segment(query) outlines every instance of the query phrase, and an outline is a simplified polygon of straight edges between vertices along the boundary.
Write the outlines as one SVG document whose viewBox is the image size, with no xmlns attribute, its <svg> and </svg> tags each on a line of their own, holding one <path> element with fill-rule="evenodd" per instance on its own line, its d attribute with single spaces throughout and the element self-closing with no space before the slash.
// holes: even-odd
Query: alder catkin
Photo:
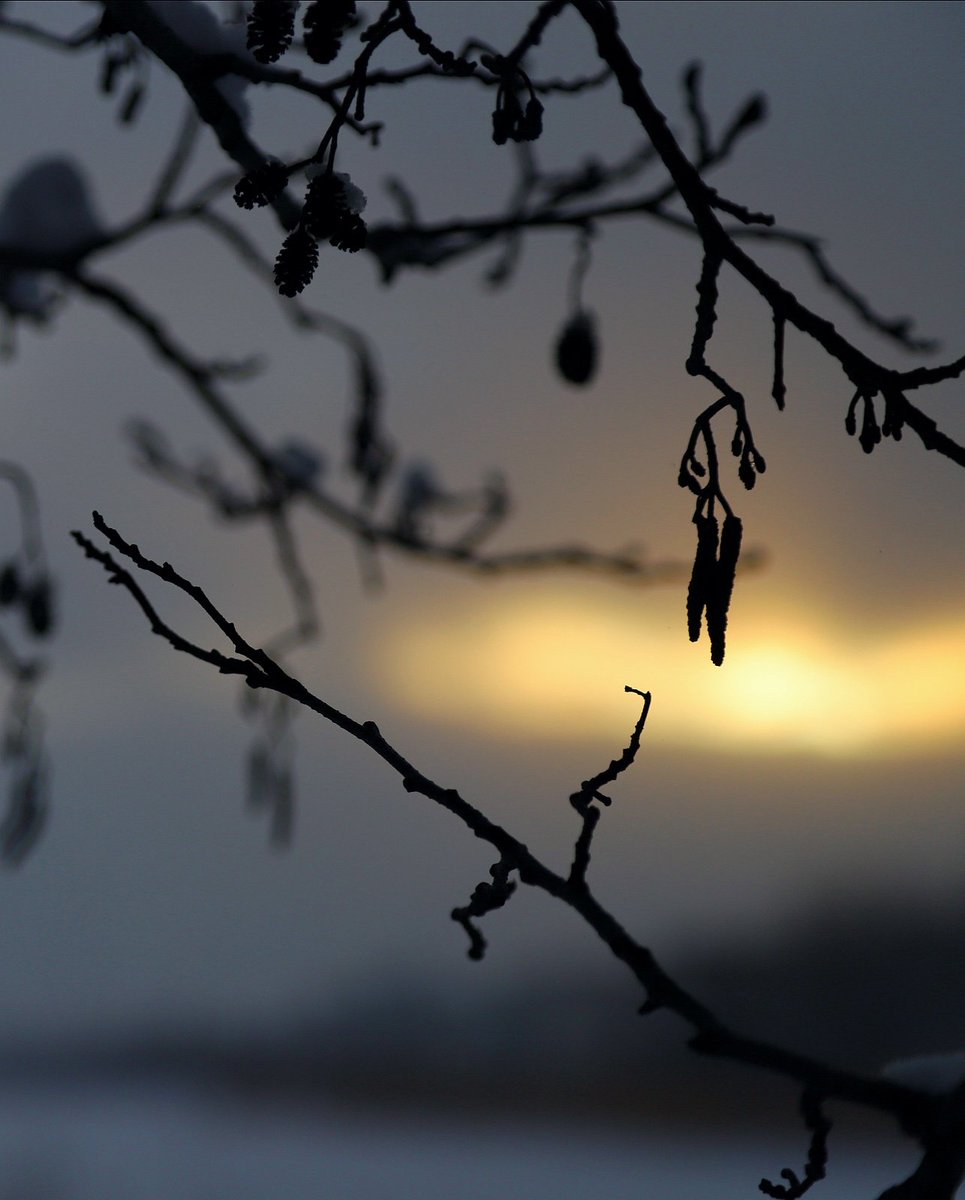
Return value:
<svg viewBox="0 0 965 1200">
<path fill-rule="evenodd" d="M 712 581 L 708 594 L 706 607 L 708 632 L 711 642 L 711 656 L 713 664 L 721 666 L 724 658 L 727 621 L 742 540 L 742 521 L 733 514 L 727 514 L 724 519 L 720 540 L 719 553 L 714 567 Z"/>
<path fill-rule="evenodd" d="M 693 519 L 697 529 L 697 543 L 693 567 L 687 595 L 687 618 L 689 639 L 694 643 L 699 639 L 702 619 L 714 581 L 719 537 L 718 523 L 716 517 L 709 515 L 698 515 Z"/>
</svg>

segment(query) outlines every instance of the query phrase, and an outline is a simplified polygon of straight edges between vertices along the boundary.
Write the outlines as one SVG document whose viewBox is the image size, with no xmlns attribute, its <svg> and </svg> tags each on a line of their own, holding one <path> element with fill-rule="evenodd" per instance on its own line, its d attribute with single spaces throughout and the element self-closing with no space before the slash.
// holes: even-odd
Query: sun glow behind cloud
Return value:
<svg viewBox="0 0 965 1200">
<path fill-rule="evenodd" d="M 668 746 L 773 754 L 801 752 L 850 757 L 923 753 L 959 743 L 965 730 L 965 621 L 934 623 L 862 644 L 844 631 L 823 627 L 815 616 L 782 612 L 780 620 L 744 612 L 723 669 L 711 667 L 706 646 L 687 644 L 677 607 L 664 621 L 628 603 L 592 603 L 552 594 L 525 602 L 493 598 L 447 622 L 409 620 L 378 648 L 378 669 L 394 700 L 424 719 L 502 737 L 619 740 L 635 715 L 623 685 L 653 691 L 655 701 L 647 741 Z"/>
</svg>

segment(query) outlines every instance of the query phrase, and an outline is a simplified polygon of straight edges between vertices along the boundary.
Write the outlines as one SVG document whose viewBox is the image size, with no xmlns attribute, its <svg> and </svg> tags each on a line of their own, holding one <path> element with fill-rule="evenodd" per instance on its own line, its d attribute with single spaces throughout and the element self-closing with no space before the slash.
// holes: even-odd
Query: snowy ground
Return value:
<svg viewBox="0 0 965 1200">
<path fill-rule="evenodd" d="M 717 1138 L 678 1140 L 646 1133 L 637 1138 L 581 1132 L 577 1127 L 535 1126 L 524 1130 L 424 1120 L 382 1122 L 332 1111 L 220 1100 L 185 1088 L 100 1083 L 0 1090 L 0 1200 L 320 1200 L 583 1200 L 703 1200 L 759 1197 L 756 1185 L 763 1173 L 776 1180 L 783 1165 L 797 1166 L 804 1146 Z M 818 1191 L 823 1200 L 872 1200 L 886 1184 L 895 1182 L 912 1161 L 891 1151 L 832 1147 L 832 1173 Z"/>
</svg>

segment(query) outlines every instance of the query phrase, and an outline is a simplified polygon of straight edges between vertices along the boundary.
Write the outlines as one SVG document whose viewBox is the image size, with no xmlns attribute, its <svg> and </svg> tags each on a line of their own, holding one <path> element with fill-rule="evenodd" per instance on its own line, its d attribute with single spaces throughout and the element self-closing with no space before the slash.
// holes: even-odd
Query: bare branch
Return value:
<svg viewBox="0 0 965 1200">
<path fill-rule="evenodd" d="M 171 198 L 186 169 L 197 141 L 197 137 L 201 127 L 197 112 L 193 105 L 188 105 L 185 110 L 179 130 L 169 156 L 163 165 L 152 195 L 147 206 L 147 211 L 150 217 L 157 218 L 167 210 Z"/>
<path fill-rule="evenodd" d="M 202 648 L 184 638 L 162 621 L 129 571 L 78 531 L 73 536 L 87 556 L 100 564 L 112 582 L 127 589 L 145 614 L 152 631 L 178 650 L 215 667 L 220 673 L 242 675 L 250 687 L 270 689 L 313 711 L 367 746 L 399 776 L 406 792 L 421 794 L 453 814 L 478 838 L 492 845 L 500 855 L 497 881 L 504 890 L 510 870 L 518 872 L 521 883 L 538 888 L 574 909 L 642 985 L 646 995 L 643 1013 L 663 1008 L 677 1015 L 694 1030 L 688 1044 L 698 1053 L 727 1058 L 786 1076 L 807 1086 L 817 1095 L 845 1099 L 895 1116 L 907 1131 L 924 1139 L 943 1124 L 953 1102 L 883 1078 L 872 1079 L 834 1068 L 809 1057 L 729 1030 L 708 1008 L 667 975 L 650 950 L 639 944 L 595 898 L 582 878 L 566 879 L 545 866 L 532 851 L 454 790 L 436 783 L 407 760 L 383 735 L 374 721 L 358 722 L 308 690 L 265 652 L 246 641 L 229 619 L 222 614 L 201 588 L 180 575 L 170 564 L 152 561 L 95 513 L 94 524 L 116 552 L 141 569 L 190 597 L 228 640 L 236 657 Z M 636 754 L 637 731 L 628 748 L 599 778 L 618 775 Z M 468 906 L 478 915 L 494 897 L 484 893 Z M 481 950 L 480 943 L 473 937 L 471 950 Z"/>
<path fill-rule="evenodd" d="M 5 13 L 0 12 L 0 32 L 12 34 L 51 49 L 72 52 L 86 47 L 96 41 L 101 25 L 100 20 L 83 27 L 73 34 L 65 36 L 54 33 L 32 24 L 9 16 Z"/>
</svg>

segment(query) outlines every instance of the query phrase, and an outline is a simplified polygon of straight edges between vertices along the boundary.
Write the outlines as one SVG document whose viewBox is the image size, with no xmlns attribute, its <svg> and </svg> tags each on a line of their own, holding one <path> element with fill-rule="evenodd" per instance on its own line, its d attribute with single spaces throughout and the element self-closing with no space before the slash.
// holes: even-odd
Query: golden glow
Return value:
<svg viewBox="0 0 965 1200">
<path fill-rule="evenodd" d="M 622 691 L 625 683 L 655 694 L 647 741 L 651 743 L 771 754 L 797 751 L 842 756 L 916 753 L 960 742 L 965 731 L 965 620 L 935 624 L 871 642 L 866 650 L 801 615 L 782 614 L 779 626 L 743 611 L 723 669 L 712 667 L 705 641 L 694 647 L 686 641 L 678 601 L 654 603 L 586 600 L 551 593 L 536 600 L 510 601 L 496 596 L 445 624 L 407 620 L 377 651 L 377 671 L 395 700 L 423 718 L 503 737 L 539 737 L 619 740 L 633 718 L 633 704 Z"/>
<path fill-rule="evenodd" d="M 720 671 L 708 682 L 713 701 L 709 715 L 720 741 L 752 739 L 782 749 L 792 746 L 827 751 L 848 751 L 874 738 L 877 726 L 876 702 L 868 678 L 826 648 L 804 643 L 765 641 L 754 643 L 731 655 L 726 672 Z"/>
</svg>

